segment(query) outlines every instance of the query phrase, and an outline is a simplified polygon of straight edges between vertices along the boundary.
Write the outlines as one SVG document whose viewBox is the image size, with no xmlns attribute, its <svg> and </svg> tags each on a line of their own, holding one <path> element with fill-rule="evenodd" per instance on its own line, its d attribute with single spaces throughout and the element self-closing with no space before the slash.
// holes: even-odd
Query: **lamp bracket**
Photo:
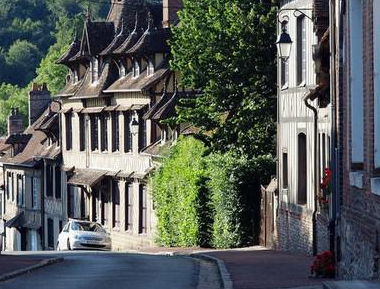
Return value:
<svg viewBox="0 0 380 289">
<path fill-rule="evenodd" d="M 311 11 L 314 9 L 310 8 L 284 8 L 280 10 L 279 10 L 277 14 L 278 21 L 281 25 L 283 21 L 280 21 L 280 16 L 281 12 L 286 11 L 293 11 L 294 18 L 295 17 L 300 17 L 298 16 L 302 15 L 312 21 L 314 20 L 313 18 L 309 16 L 304 12 L 302 11 Z"/>
</svg>

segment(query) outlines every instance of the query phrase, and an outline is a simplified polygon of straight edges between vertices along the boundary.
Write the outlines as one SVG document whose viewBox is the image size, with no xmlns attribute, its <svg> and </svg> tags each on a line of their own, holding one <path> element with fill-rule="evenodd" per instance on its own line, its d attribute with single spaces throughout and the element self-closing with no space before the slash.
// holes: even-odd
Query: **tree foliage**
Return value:
<svg viewBox="0 0 380 289">
<path fill-rule="evenodd" d="M 22 89 L 16 86 L 9 84 L 2 84 L 0 87 L 0 136 L 6 135 L 7 131 L 7 121 L 12 107 L 18 107 L 21 113 L 24 117 L 24 123 L 27 124 L 28 104 L 27 102 L 28 98 L 28 88 Z"/>
<path fill-rule="evenodd" d="M 179 15 L 182 24 L 174 28 L 173 39 L 171 43 L 173 56 L 172 67 L 179 70 L 183 77 L 181 84 L 201 93 L 196 97 L 183 99 L 178 109 L 179 114 L 177 121 L 181 123 L 189 122 L 201 129 L 200 133 L 210 141 L 212 148 L 223 152 L 233 150 L 253 157 L 274 152 L 275 112 L 276 71 L 275 56 L 275 36 L 276 16 L 274 7 L 259 0 L 184 0 L 184 8 Z"/>
</svg>

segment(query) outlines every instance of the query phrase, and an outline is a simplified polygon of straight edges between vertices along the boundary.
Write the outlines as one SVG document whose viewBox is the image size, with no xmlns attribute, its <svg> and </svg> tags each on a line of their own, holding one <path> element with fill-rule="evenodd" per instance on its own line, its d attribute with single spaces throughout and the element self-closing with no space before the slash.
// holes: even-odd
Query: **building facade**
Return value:
<svg viewBox="0 0 380 289">
<path fill-rule="evenodd" d="M 154 168 L 153 156 L 158 153 L 161 147 L 177 138 L 178 130 L 160 122 L 173 115 L 176 102 L 181 92 L 177 88 L 178 75 L 169 69 L 170 51 L 167 42 L 170 36 L 170 24 L 174 24 L 181 1 L 169 1 L 166 5 L 137 1 L 111 1 L 111 9 L 106 21 L 94 21 L 88 13 L 81 40 L 75 39 L 67 52 L 57 62 L 67 66 L 70 72 L 66 86 L 58 95 L 62 104 L 61 116 L 62 124 L 62 158 L 64 174 L 64 181 L 67 193 L 67 213 L 69 217 L 92 220 L 101 223 L 111 233 L 113 250 L 120 250 L 150 246 L 154 245 L 155 229 L 155 220 L 152 200 L 146 178 Z"/>
<path fill-rule="evenodd" d="M 61 191 L 61 177 L 59 133 L 58 109 L 56 105 L 51 103 L 50 93 L 46 90 L 46 84 L 40 87 L 34 83 L 29 96 L 29 125 L 27 129 L 22 129 L 22 119 L 17 108 L 12 109 L 8 125 L 8 136 L 5 140 L 0 159 L 4 186 L 4 194 L 2 200 L 2 218 L 5 222 L 5 236 L 4 249 L 11 251 L 29 250 L 34 251 L 55 248 L 54 240 L 58 235 L 62 223 L 66 218 L 63 211 L 63 201 Z"/>
<path fill-rule="evenodd" d="M 275 223 L 274 242 L 276 247 L 283 250 L 309 254 L 315 254 L 329 249 L 329 211 L 328 204 L 330 197 L 329 193 L 320 189 L 320 185 L 329 170 L 330 150 L 330 125 L 329 70 L 328 1 L 310 0 L 297 0 L 293 1 L 282 1 L 278 14 L 279 22 L 278 33 L 288 33 L 292 41 L 292 46 L 289 57 L 279 58 L 278 69 L 278 183 L 279 193 L 275 203 Z"/>
<path fill-rule="evenodd" d="M 339 48 L 341 52 L 336 62 L 339 79 L 337 90 L 338 99 L 337 103 L 338 133 L 337 145 L 340 150 L 341 161 L 337 164 L 342 177 L 337 181 L 337 185 L 339 194 L 337 200 L 338 210 L 336 246 L 339 275 L 345 278 L 379 278 L 379 261 L 380 189 L 379 169 L 380 165 L 380 117 L 378 111 L 380 107 L 380 32 L 378 25 L 380 18 L 380 1 L 376 0 L 364 1 L 358 0 L 344 1 L 343 5 L 336 3 L 333 7 L 332 14 L 341 37 L 337 38 Z"/>
</svg>

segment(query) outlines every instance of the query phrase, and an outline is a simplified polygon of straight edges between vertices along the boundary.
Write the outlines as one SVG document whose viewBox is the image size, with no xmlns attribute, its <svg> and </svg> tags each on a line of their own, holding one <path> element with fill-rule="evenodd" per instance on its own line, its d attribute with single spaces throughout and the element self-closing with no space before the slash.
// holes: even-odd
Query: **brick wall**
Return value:
<svg viewBox="0 0 380 289">
<path fill-rule="evenodd" d="M 374 169 L 374 111 L 373 36 L 373 1 L 362 1 L 363 5 L 363 68 L 364 80 L 363 84 L 364 120 L 363 132 L 364 136 L 364 159 L 363 168 L 360 172 L 363 177 L 363 186 L 359 188 L 350 182 L 351 162 L 351 145 L 350 126 L 351 122 L 350 111 L 350 89 L 348 81 L 349 77 L 349 56 L 347 52 L 343 69 L 343 95 L 339 114 L 342 116 L 341 138 L 342 154 L 342 177 L 343 185 L 341 193 L 341 218 L 340 225 L 341 249 L 342 254 L 338 258 L 338 273 L 341 278 L 378 278 L 378 270 L 379 262 L 377 257 L 379 248 L 380 214 L 380 197 L 371 192 L 371 178 L 379 175 Z M 348 43 L 350 31 L 348 19 L 345 17 L 344 34 L 344 41 Z M 350 47 L 346 45 L 346 53 Z"/>
<path fill-rule="evenodd" d="M 289 207 L 283 203 L 281 206 L 277 220 L 276 226 L 277 236 L 275 243 L 276 248 L 283 251 L 287 251 L 304 254 L 311 255 L 313 254 L 313 212 L 305 209 L 299 206 L 293 205 Z M 324 214 L 318 213 L 316 218 L 317 234 L 317 250 L 320 252 L 329 250 L 329 242 L 328 217 Z"/>
</svg>

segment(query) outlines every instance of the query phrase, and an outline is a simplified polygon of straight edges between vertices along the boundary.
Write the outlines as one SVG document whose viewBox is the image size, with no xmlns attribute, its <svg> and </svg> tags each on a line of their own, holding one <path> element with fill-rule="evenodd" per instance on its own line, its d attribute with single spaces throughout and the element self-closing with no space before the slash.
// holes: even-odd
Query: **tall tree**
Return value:
<svg viewBox="0 0 380 289">
<path fill-rule="evenodd" d="M 178 122 L 190 122 L 200 129 L 200 134 L 211 143 L 211 148 L 222 152 L 233 150 L 242 155 L 247 155 L 254 158 L 273 153 L 275 149 L 275 109 L 276 79 L 275 46 L 276 9 L 271 1 L 249 0 L 183 0 L 184 7 L 179 15 L 181 24 L 173 29 L 172 51 L 174 58 L 171 64 L 174 69 L 178 69 L 183 76 L 182 84 L 199 92 L 198 96 L 182 99 L 178 108 Z"/>
</svg>

